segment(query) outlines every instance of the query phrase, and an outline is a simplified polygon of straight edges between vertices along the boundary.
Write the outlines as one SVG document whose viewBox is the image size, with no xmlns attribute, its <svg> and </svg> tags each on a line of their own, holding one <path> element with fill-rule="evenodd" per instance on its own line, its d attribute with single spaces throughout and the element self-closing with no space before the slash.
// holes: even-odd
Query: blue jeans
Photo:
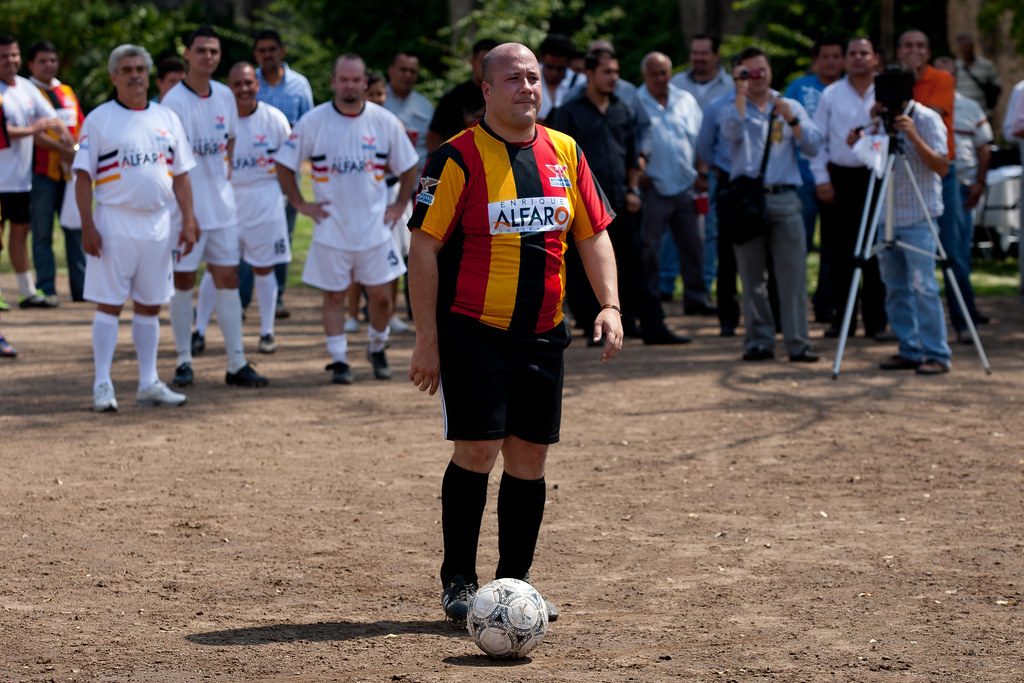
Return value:
<svg viewBox="0 0 1024 683">
<path fill-rule="evenodd" d="M 66 184 L 64 181 L 56 181 L 44 175 L 33 174 L 31 194 L 31 215 L 32 257 L 36 275 L 36 287 L 46 295 L 56 295 L 56 266 L 53 250 L 53 229 L 54 217 L 59 214 L 63 202 Z M 63 228 L 65 243 L 65 252 L 69 275 L 70 290 L 74 301 L 82 301 L 86 261 L 81 242 L 81 230 L 71 230 Z"/>
<path fill-rule="evenodd" d="M 936 360 L 948 365 L 952 356 L 947 340 L 947 332 L 938 283 L 934 273 L 936 244 L 926 221 L 914 224 L 893 229 L 895 239 L 924 250 L 927 255 L 897 247 L 882 250 L 878 255 L 881 276 L 886 290 L 885 307 L 891 328 L 899 340 L 899 355 L 914 361 Z"/>
<path fill-rule="evenodd" d="M 955 166 L 951 165 L 948 173 L 942 180 L 942 194 L 944 213 L 938 220 L 939 237 L 957 283 L 963 296 L 967 310 L 973 321 L 977 321 L 979 316 L 975 306 L 973 289 L 970 282 L 971 242 L 972 232 L 965 241 L 966 228 L 962 203 Z M 952 325 L 958 332 L 967 329 L 967 325 L 945 271 L 943 270 L 948 308 Z"/>
<path fill-rule="evenodd" d="M 705 291 L 710 293 L 718 271 L 718 238 L 719 232 L 716 197 L 718 182 L 715 171 L 709 174 L 708 183 L 709 213 L 704 216 L 704 229 L 705 251 L 703 273 L 705 284 Z"/>
<path fill-rule="evenodd" d="M 666 229 L 662 235 L 660 252 L 659 283 L 660 294 L 669 295 L 674 294 L 676 280 L 680 272 L 680 263 L 678 250 L 670 231 Z"/>
</svg>

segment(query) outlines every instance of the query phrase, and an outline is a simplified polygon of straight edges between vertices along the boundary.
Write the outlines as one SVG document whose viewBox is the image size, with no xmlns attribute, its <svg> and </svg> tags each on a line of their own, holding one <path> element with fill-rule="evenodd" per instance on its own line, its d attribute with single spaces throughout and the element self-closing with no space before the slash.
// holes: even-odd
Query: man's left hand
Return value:
<svg viewBox="0 0 1024 683">
<path fill-rule="evenodd" d="M 968 210 L 974 209 L 977 205 L 985 189 L 985 185 L 979 182 L 975 182 L 969 186 L 967 198 L 964 202 L 964 208 Z"/>
<path fill-rule="evenodd" d="M 622 348 L 623 336 L 623 331 L 620 313 L 614 309 L 608 308 L 601 310 L 595 320 L 592 340 L 596 343 L 600 341 L 603 335 L 604 342 L 600 360 L 605 363 L 615 357 Z"/>
<path fill-rule="evenodd" d="M 385 211 L 384 220 L 389 229 L 393 229 L 398 220 L 402 217 L 407 202 L 399 201 L 388 206 Z"/>
<path fill-rule="evenodd" d="M 177 245 L 182 248 L 182 256 L 188 255 L 199 240 L 200 232 L 199 226 L 194 216 L 192 216 L 187 219 L 183 218 L 182 222 L 182 226 Z"/>
<path fill-rule="evenodd" d="M 894 130 L 905 132 L 910 139 L 917 137 L 916 127 L 911 117 L 904 114 L 902 114 L 895 117 L 893 126 Z"/>
<path fill-rule="evenodd" d="M 792 109 L 788 102 L 783 97 L 776 97 L 773 101 L 776 114 L 781 117 L 785 121 L 790 121 L 793 117 Z"/>
<path fill-rule="evenodd" d="M 625 208 L 628 213 L 638 213 L 642 207 L 642 201 L 639 195 L 629 192 L 625 195 Z"/>
</svg>

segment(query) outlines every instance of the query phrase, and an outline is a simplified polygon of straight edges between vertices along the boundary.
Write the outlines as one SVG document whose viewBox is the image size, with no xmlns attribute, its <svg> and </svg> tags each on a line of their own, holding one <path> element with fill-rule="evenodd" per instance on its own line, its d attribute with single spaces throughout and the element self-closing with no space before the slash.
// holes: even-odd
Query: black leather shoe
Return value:
<svg viewBox="0 0 1024 683">
<path fill-rule="evenodd" d="M 684 315 L 716 316 L 718 313 L 717 307 L 706 303 L 701 303 L 697 304 L 687 304 L 684 308 Z"/>
<path fill-rule="evenodd" d="M 742 359 L 745 361 L 757 361 L 773 359 L 775 358 L 774 350 L 758 345 L 749 349 L 743 354 Z"/>
<path fill-rule="evenodd" d="M 653 334 L 644 336 L 643 339 L 644 344 L 653 345 L 677 345 L 690 343 L 692 341 L 691 337 L 676 334 L 666 328 L 662 328 Z"/>
<path fill-rule="evenodd" d="M 811 351 L 809 348 L 804 348 L 800 353 L 788 357 L 791 362 L 797 362 L 810 363 L 820 361 L 820 356 Z"/>
<path fill-rule="evenodd" d="M 735 337 L 736 335 L 735 326 L 722 326 L 720 330 L 719 337 Z"/>
</svg>

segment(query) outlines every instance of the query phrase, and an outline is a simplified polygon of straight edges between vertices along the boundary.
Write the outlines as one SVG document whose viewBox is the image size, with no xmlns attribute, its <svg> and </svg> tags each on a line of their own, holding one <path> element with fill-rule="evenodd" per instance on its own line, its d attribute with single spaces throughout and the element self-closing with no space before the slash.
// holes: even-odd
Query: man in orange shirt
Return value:
<svg viewBox="0 0 1024 683">
<path fill-rule="evenodd" d="M 63 148 L 59 151 L 36 145 L 34 151 L 33 176 L 31 194 L 31 222 L 33 263 L 36 271 L 36 286 L 46 297 L 56 297 L 55 277 L 56 271 L 52 245 L 54 215 L 60 213 L 65 193 L 66 181 L 70 179 L 69 165 L 74 152 L 74 144 L 62 143 Z M 32 81 L 49 101 L 74 140 L 77 140 L 79 128 L 85 117 L 72 88 L 56 78 L 59 65 L 57 49 L 52 42 L 43 41 L 33 44 L 27 51 L 28 65 Z M 82 301 L 85 267 L 85 257 L 82 247 L 80 228 L 63 227 L 71 295 L 74 301 Z M 55 131 L 49 135 L 59 141 Z"/>
<path fill-rule="evenodd" d="M 953 104 L 955 92 L 955 80 L 953 76 L 929 65 L 931 54 L 927 36 L 919 30 L 911 29 L 902 34 L 898 42 L 897 57 L 916 71 L 917 81 L 914 88 L 914 100 L 927 106 L 940 114 L 947 131 L 948 159 L 955 160 L 953 125 Z M 963 216 L 955 165 L 951 164 L 949 171 L 942 179 L 942 197 L 944 208 L 942 216 L 938 219 L 939 237 L 970 315 L 975 324 L 988 322 L 988 318 L 979 314 L 975 306 L 973 290 L 969 278 L 973 235 L 961 235 L 961 231 L 966 229 L 966 222 Z M 945 288 L 950 319 L 955 329 L 959 331 L 965 330 L 967 325 L 952 288 L 947 279 Z"/>
</svg>

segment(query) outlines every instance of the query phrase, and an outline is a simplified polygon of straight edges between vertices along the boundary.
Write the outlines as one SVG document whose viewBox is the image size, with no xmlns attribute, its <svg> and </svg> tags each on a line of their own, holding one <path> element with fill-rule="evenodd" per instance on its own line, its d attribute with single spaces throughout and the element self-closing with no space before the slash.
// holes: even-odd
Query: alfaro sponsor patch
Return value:
<svg viewBox="0 0 1024 683">
<path fill-rule="evenodd" d="M 416 202 L 431 206 L 434 201 L 433 189 L 441 182 L 437 179 L 426 177 L 420 178 L 420 191 L 416 197 Z"/>
<path fill-rule="evenodd" d="M 541 197 L 521 198 L 489 203 L 488 208 L 491 235 L 531 232 L 558 231 L 567 229 L 571 222 L 571 203 L 567 197 Z"/>
</svg>

